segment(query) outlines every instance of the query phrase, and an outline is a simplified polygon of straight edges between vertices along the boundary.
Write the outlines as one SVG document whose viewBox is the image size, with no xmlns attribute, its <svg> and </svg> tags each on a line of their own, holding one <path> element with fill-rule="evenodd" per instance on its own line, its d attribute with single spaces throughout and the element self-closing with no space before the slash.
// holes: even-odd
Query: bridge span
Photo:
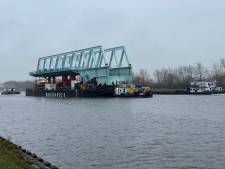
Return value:
<svg viewBox="0 0 225 169">
<path fill-rule="evenodd" d="M 30 73 L 31 76 L 35 77 L 54 78 L 58 76 L 79 75 L 83 77 L 84 82 L 87 82 L 95 78 L 98 83 L 110 85 L 117 82 L 119 83 L 126 82 L 130 82 L 132 75 L 132 67 L 130 63 L 124 46 L 115 47 L 113 48 L 105 49 L 101 46 L 97 46 L 89 48 L 58 54 L 39 58 L 36 71 Z"/>
</svg>

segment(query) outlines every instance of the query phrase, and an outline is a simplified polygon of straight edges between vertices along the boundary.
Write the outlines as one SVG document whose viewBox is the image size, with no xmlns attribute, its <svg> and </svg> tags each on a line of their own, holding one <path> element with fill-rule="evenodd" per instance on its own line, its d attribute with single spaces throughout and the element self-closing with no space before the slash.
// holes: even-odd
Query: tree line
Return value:
<svg viewBox="0 0 225 169">
<path fill-rule="evenodd" d="M 30 81 L 26 80 L 28 81 L 8 81 L 4 82 L 1 86 L 3 87 L 0 88 L 1 90 L 5 89 L 9 89 L 14 88 L 20 91 L 23 91 L 27 88 L 32 88 L 32 87 L 34 83 L 34 81 Z"/>
<path fill-rule="evenodd" d="M 203 80 L 212 81 L 216 81 L 217 85 L 222 87 L 225 88 L 225 59 L 221 59 L 221 60 L 217 62 L 212 65 L 211 69 L 209 69 L 200 63 L 198 63 L 194 65 L 189 65 L 179 66 L 176 68 L 166 68 L 156 69 L 153 74 L 150 74 L 147 70 L 143 69 L 140 69 L 139 72 L 134 73 L 132 80 L 132 83 L 141 84 L 145 86 L 150 86 L 154 88 L 180 89 L 185 89 L 190 83 L 191 82 L 197 80 L 201 81 Z M 8 88 L 15 88 L 18 90 L 23 91 L 27 88 L 32 88 L 32 85 L 36 82 L 32 81 L 6 81 L 1 85 L 0 89 Z"/>
<path fill-rule="evenodd" d="M 179 66 L 176 68 L 166 68 L 156 69 L 152 75 L 151 75 L 144 69 L 139 70 L 139 72 L 135 73 L 134 73 L 133 77 L 132 82 L 137 84 L 141 84 L 154 87 L 154 88 L 158 88 L 179 89 L 184 89 L 193 81 L 216 81 L 217 85 L 218 86 L 225 87 L 225 59 L 222 59 L 218 62 L 213 64 L 211 68 L 212 69 L 209 69 L 200 63 L 198 63 L 194 65 L 189 65 Z"/>
</svg>

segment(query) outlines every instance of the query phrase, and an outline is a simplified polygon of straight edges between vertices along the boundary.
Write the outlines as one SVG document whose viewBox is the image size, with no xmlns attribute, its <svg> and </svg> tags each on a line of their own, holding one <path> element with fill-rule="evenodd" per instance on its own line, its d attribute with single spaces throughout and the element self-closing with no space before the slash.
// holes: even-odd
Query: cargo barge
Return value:
<svg viewBox="0 0 225 169">
<path fill-rule="evenodd" d="M 102 46 L 93 47 L 60 54 L 39 58 L 38 61 L 37 70 L 29 74 L 37 79 L 32 89 L 26 89 L 26 96 L 45 97 L 55 97 L 59 98 L 72 97 L 152 97 L 151 88 L 138 85 L 131 84 L 132 72 L 132 67 L 130 63 L 124 46 L 106 49 L 103 49 Z"/>
</svg>

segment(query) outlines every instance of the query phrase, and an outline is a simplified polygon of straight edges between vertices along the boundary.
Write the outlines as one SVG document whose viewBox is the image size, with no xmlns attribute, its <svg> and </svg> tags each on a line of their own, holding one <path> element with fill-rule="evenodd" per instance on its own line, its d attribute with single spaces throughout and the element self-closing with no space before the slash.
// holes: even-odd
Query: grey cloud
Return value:
<svg viewBox="0 0 225 169">
<path fill-rule="evenodd" d="M 35 69 L 38 57 L 49 55 L 82 48 L 99 45 L 106 47 L 110 47 L 120 45 L 125 45 L 131 61 L 135 70 L 145 68 L 152 72 L 155 69 L 161 67 L 176 66 L 180 64 L 184 64 L 193 63 L 201 61 L 208 66 L 213 62 L 218 59 L 225 56 L 225 50 L 224 46 L 225 42 L 225 1 L 221 0 L 217 0 L 213 1 L 209 0 L 201 1 L 203 0 L 144 0 L 140 1 L 136 0 L 98 0 L 94 1 L 82 0 L 19 0 L 9 0 L 0 2 L 0 56 L 1 60 L 0 65 L 0 81 L 13 79 L 18 80 L 22 80 L 29 79 L 28 72 Z"/>
</svg>

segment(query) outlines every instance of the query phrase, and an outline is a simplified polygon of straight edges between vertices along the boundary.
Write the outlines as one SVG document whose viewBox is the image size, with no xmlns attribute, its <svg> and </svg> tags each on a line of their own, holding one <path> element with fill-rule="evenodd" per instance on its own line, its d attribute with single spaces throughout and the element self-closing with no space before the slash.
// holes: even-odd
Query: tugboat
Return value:
<svg viewBox="0 0 225 169">
<path fill-rule="evenodd" d="M 153 97 L 153 95 L 151 91 L 151 88 L 149 87 L 144 87 L 140 85 L 132 84 L 124 84 L 120 86 L 115 88 L 114 93 L 115 97 L 144 97 L 146 98 Z"/>
<path fill-rule="evenodd" d="M 13 88 L 9 89 L 5 89 L 2 93 L 1 91 L 1 95 L 9 95 L 16 94 L 20 94 L 20 92 Z"/>
<path fill-rule="evenodd" d="M 190 94 L 194 94 L 198 95 L 199 94 L 204 95 L 208 95 L 215 94 L 224 93 L 223 89 L 222 87 L 218 87 L 216 84 L 216 82 L 210 81 L 194 81 L 196 82 L 191 82 L 189 86 L 187 88 L 188 93 Z"/>
</svg>

